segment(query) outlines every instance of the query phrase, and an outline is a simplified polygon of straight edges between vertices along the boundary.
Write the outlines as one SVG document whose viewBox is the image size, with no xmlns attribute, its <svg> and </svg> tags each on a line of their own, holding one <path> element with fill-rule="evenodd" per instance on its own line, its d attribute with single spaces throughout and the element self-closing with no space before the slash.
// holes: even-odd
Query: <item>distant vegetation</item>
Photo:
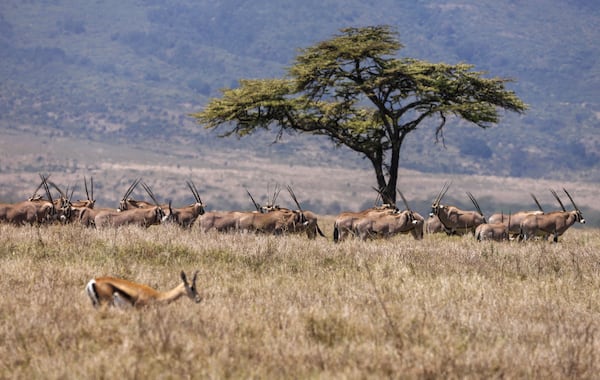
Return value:
<svg viewBox="0 0 600 380">
<path fill-rule="evenodd" d="M 455 2 L 425 1 L 414 3 L 390 1 L 308 1 L 296 2 L 240 1 L 198 2 L 187 0 L 141 2 L 106 0 L 74 5 L 72 1 L 5 1 L 0 6 L 0 131 L 34 129 L 49 135 L 69 135 L 88 140 L 128 142 L 144 139 L 165 138 L 172 142 L 181 137 L 214 146 L 229 147 L 237 143 L 218 139 L 195 125 L 186 114 L 201 110 L 209 97 L 218 95 L 221 88 L 236 86 L 239 78 L 280 77 L 299 49 L 328 38 L 342 27 L 387 24 L 399 28 L 403 56 L 449 63 L 466 62 L 493 75 L 518 79 L 512 88 L 531 108 L 523 117 L 507 116 L 497 128 L 486 131 L 459 125 L 453 120 L 445 136 L 446 150 L 441 144 L 433 145 L 433 128 L 425 128 L 409 138 L 403 167 L 430 172 L 496 174 L 521 177 L 584 177 L 589 180 L 599 180 L 600 138 L 596 137 L 600 107 L 598 89 L 600 66 L 600 10 L 593 1 L 560 1 L 556 0 Z M 237 144 L 252 151 L 255 144 Z M 280 155 L 290 155 L 289 146 Z M 350 154 L 342 149 L 333 154 Z"/>
</svg>

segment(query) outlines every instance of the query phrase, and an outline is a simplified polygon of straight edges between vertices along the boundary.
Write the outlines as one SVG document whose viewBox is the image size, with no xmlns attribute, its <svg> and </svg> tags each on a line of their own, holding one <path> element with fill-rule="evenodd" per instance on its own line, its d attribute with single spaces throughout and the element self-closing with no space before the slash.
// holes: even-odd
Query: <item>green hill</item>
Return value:
<svg viewBox="0 0 600 380">
<path fill-rule="evenodd" d="M 600 139 L 597 133 L 600 115 L 600 10 L 593 1 L 393 1 L 255 1 L 229 0 L 218 1 L 166 0 L 133 1 L 99 0 L 91 2 L 60 0 L 4 0 L 0 5 L 0 135 L 19 133 L 69 137 L 84 141 L 128 145 L 147 141 L 146 148 L 155 152 L 176 151 L 180 142 L 203 148 L 243 150 L 253 156 L 308 161 L 315 158 L 353 165 L 366 165 L 357 156 L 343 149 L 334 150 L 325 139 L 285 137 L 282 144 L 265 150 L 264 138 L 272 140 L 274 136 L 258 135 L 245 140 L 221 139 L 198 126 L 186 115 L 201 109 L 209 97 L 218 96 L 221 88 L 235 86 L 240 78 L 281 77 L 299 49 L 328 38 L 344 27 L 385 24 L 396 27 L 405 46 L 401 55 L 450 63 L 467 62 L 490 75 L 515 78 L 510 86 L 531 108 L 524 116 L 508 115 L 498 127 L 486 131 L 450 122 L 443 143 L 434 144 L 433 129 L 425 126 L 409 137 L 402 155 L 402 168 L 432 173 L 470 174 L 594 181 L 600 181 Z M 34 161 L 29 170 L 48 170 Z"/>
</svg>

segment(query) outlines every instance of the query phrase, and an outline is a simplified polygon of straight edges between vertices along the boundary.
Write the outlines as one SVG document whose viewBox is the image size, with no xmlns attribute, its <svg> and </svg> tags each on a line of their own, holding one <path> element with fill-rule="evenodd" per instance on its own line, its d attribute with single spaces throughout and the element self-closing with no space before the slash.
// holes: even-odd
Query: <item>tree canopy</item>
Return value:
<svg viewBox="0 0 600 380">
<path fill-rule="evenodd" d="M 300 51 L 286 77 L 278 79 L 242 79 L 237 88 L 223 90 L 222 97 L 211 99 L 203 111 L 190 115 L 207 128 L 227 128 L 220 136 L 244 136 L 260 129 L 276 129 L 279 137 L 287 130 L 327 136 L 338 146 L 345 146 L 361 154 L 371 162 L 374 168 L 378 187 L 389 201 L 395 201 L 401 148 L 406 136 L 420 126 L 425 119 L 433 119 L 436 140 L 442 137 L 449 118 L 455 117 L 482 128 L 487 128 L 499 123 L 501 109 L 521 113 L 528 107 L 513 92 L 506 89 L 507 78 L 486 78 L 484 72 L 474 71 L 473 65 L 462 63 L 457 64 L 433 63 L 412 58 L 398 58 L 397 53 L 402 47 L 396 31 L 386 25 L 343 29 L 340 34 Z"/>
</svg>

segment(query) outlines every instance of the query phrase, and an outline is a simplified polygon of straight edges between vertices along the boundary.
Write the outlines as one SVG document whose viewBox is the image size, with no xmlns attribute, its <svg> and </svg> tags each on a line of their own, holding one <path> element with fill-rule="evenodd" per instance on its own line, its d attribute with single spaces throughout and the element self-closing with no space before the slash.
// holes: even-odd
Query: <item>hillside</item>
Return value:
<svg viewBox="0 0 600 380">
<path fill-rule="evenodd" d="M 548 179 L 559 183 L 600 181 L 600 140 L 597 136 L 600 114 L 600 28 L 600 11 L 593 1 L 426 1 L 412 2 L 380 1 L 315 1 L 293 2 L 241 1 L 197 2 L 189 0 L 157 1 L 127 1 L 105 0 L 82 3 L 70 0 L 26 1 L 7 0 L 0 4 L 0 134 L 5 141 L 42 141 L 46 145 L 25 149 L 15 145 L 1 153 L 0 169 L 3 189 L 10 194 L 17 174 L 35 178 L 38 172 L 66 172 L 75 159 L 70 146 L 58 151 L 53 144 L 61 137 L 76 144 L 108 144 L 121 147 L 119 158 L 105 157 L 102 151 L 83 157 L 89 161 L 141 161 L 140 150 L 158 157 L 169 155 L 171 162 L 202 166 L 204 152 L 217 152 L 233 161 L 254 159 L 280 163 L 370 169 L 359 157 L 345 149 L 335 149 L 325 139 L 284 136 L 283 143 L 272 145 L 273 136 L 261 135 L 242 140 L 222 139 L 194 124 L 187 114 L 200 110 L 209 97 L 218 96 L 221 88 L 235 86 L 240 78 L 281 77 L 292 62 L 297 50 L 334 35 L 341 27 L 386 24 L 396 27 L 405 46 L 400 55 L 449 63 L 468 62 L 490 75 L 515 78 L 510 86 L 531 108 L 524 116 L 507 115 L 497 127 L 485 131 L 456 123 L 448 126 L 443 143 L 434 144 L 432 128 L 423 127 L 408 138 L 402 156 L 402 168 L 443 177 L 469 175 Z"/>
</svg>

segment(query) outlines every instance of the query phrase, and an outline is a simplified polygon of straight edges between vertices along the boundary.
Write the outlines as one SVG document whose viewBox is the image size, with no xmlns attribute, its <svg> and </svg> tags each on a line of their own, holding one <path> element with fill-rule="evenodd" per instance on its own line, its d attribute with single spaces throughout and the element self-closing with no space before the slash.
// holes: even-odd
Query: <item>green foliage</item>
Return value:
<svg viewBox="0 0 600 380">
<path fill-rule="evenodd" d="M 238 88 L 223 90 L 222 98 L 212 99 L 203 111 L 191 115 L 207 128 L 215 128 L 225 125 L 230 128 L 222 136 L 232 135 L 245 136 L 260 128 L 279 127 L 281 132 L 286 129 L 327 136 L 337 145 L 343 145 L 362 154 L 373 164 L 378 186 L 390 200 L 395 200 L 401 147 L 407 134 L 415 130 L 427 119 L 437 119 L 436 137 L 442 135 L 448 117 L 454 116 L 483 128 L 499 123 L 499 109 L 521 113 L 528 107 L 511 91 L 504 89 L 509 80 L 501 78 L 484 78 L 483 73 L 474 71 L 472 65 L 435 63 L 413 59 L 393 58 L 402 46 L 397 39 L 397 34 L 388 26 L 371 27 L 342 29 L 341 34 L 301 51 L 294 64 L 289 70 L 290 79 L 252 80 L 241 80 Z"/>
</svg>

